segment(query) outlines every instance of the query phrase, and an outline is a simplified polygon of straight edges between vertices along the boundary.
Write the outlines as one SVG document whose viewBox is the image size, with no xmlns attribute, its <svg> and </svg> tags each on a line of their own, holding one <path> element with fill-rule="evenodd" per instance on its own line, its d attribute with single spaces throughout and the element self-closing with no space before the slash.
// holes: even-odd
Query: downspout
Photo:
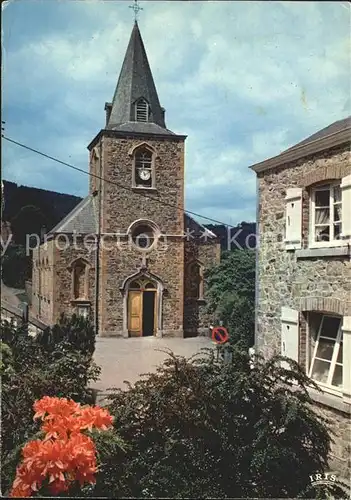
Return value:
<svg viewBox="0 0 351 500">
<path fill-rule="evenodd" d="M 98 336 L 99 332 L 99 292 L 100 288 L 99 284 L 100 274 L 100 251 L 101 229 L 101 218 L 102 196 L 102 138 L 100 138 L 99 149 L 99 174 L 98 205 L 98 226 L 96 246 L 95 271 L 95 335 Z"/>
</svg>

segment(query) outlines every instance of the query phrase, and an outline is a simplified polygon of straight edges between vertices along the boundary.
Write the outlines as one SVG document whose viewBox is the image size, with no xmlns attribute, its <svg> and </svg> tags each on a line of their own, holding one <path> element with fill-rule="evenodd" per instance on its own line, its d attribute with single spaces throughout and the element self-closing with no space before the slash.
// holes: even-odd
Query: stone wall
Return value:
<svg viewBox="0 0 351 500">
<path fill-rule="evenodd" d="M 32 298 L 31 313 L 45 324 L 51 324 L 53 320 L 54 300 L 54 274 L 55 258 L 54 245 L 53 241 L 48 241 L 33 250 L 32 283 Z"/>
<path fill-rule="evenodd" d="M 89 277 L 89 295 L 87 299 L 91 301 L 92 318 L 94 313 L 95 267 L 95 252 L 85 248 L 82 240 L 77 238 L 75 245 L 70 239 L 68 245 L 66 238 L 60 242 L 60 236 L 56 236 L 55 239 L 50 240 L 33 250 L 32 296 L 32 303 L 31 310 L 32 314 L 46 324 L 54 324 L 59 318 L 62 312 L 69 315 L 77 312 L 77 303 L 73 301 L 72 286 L 72 273 L 70 266 L 74 260 L 82 257 L 90 262 Z"/>
<path fill-rule="evenodd" d="M 202 264 L 202 273 L 205 274 L 207 269 L 220 263 L 221 246 L 218 238 L 204 238 L 196 222 L 188 218 L 187 223 L 187 229 L 194 232 L 191 237 L 185 238 L 184 253 L 184 328 L 186 335 L 190 336 L 198 334 L 207 335 L 213 318 L 207 312 L 207 305 L 206 301 L 207 291 L 207 286 L 205 278 L 203 281 L 203 296 L 199 299 L 192 297 L 192 291 L 194 284 L 194 277 L 191 273 L 191 263 L 196 262 Z"/>
<path fill-rule="evenodd" d="M 285 229 L 285 197 L 288 188 L 299 187 L 303 189 L 302 215 L 303 227 L 302 247 L 306 250 L 308 245 L 309 213 L 309 194 L 311 186 L 317 182 L 338 179 L 351 173 L 349 148 L 345 146 L 332 149 L 258 174 L 259 182 L 259 219 L 257 223 L 259 242 L 257 277 L 258 284 L 257 305 L 256 346 L 264 355 L 269 356 L 281 352 L 281 307 L 285 306 L 300 311 L 300 344 L 299 361 L 304 368 L 307 364 L 306 355 L 307 350 L 306 327 L 306 308 L 326 312 L 351 315 L 350 299 L 351 293 L 351 270 L 350 257 L 347 252 L 343 255 L 327 256 L 316 253 L 314 257 L 306 252 L 286 250 L 284 245 Z M 318 410 L 333 420 L 333 429 L 338 435 L 332 456 L 347 468 L 346 457 L 349 456 L 348 446 L 350 434 L 349 415 L 324 405 L 319 405 Z"/>
<path fill-rule="evenodd" d="M 111 237 L 109 244 L 110 249 L 101 249 L 100 290 L 100 329 L 101 335 L 114 336 L 120 336 L 125 335 L 123 320 L 124 316 L 124 295 L 121 288 L 125 280 L 138 272 L 141 266 L 143 253 L 132 245 L 126 239 L 117 245 L 117 240 Z M 155 248 L 146 253 L 146 270 L 160 280 L 164 286 L 162 314 L 162 335 L 183 336 L 183 267 L 184 243 L 183 238 L 179 237 L 156 244 Z"/>
<path fill-rule="evenodd" d="M 95 301 L 95 267 L 96 251 L 83 243 L 83 239 L 77 238 L 75 244 L 71 241 L 69 246 L 63 239 L 61 243 L 59 234 L 55 239 L 55 274 L 53 278 L 55 295 L 53 315 L 53 321 L 56 322 L 62 313 L 70 315 L 77 312 L 77 303 L 74 299 L 72 287 L 73 280 L 72 269 L 71 267 L 75 260 L 82 258 L 89 263 L 88 278 L 88 296 L 85 298 L 90 302 L 91 318 L 94 319 Z"/>
<path fill-rule="evenodd" d="M 154 221 L 159 227 L 163 234 L 172 235 L 183 235 L 184 183 L 184 140 L 175 138 L 157 139 L 150 137 L 144 139 L 132 137 L 108 137 L 103 137 L 102 158 L 102 177 L 109 182 L 103 182 L 102 207 L 102 233 L 126 232 L 131 223 L 142 218 Z M 133 188 L 133 148 L 142 144 L 148 144 L 155 152 L 155 172 L 156 178 L 155 189 Z M 120 185 L 125 186 L 130 189 L 123 189 Z"/>
<path fill-rule="evenodd" d="M 332 441 L 331 446 L 331 451 L 329 457 L 329 466 L 331 470 L 335 471 L 338 478 L 350 478 L 351 462 L 351 444 L 350 440 L 351 432 L 351 421 L 345 414 L 334 409 L 327 408 L 325 405 L 314 403 L 314 411 L 329 421 L 328 426 L 331 432 Z"/>
<path fill-rule="evenodd" d="M 122 233 L 118 246 L 112 235 L 108 248 L 101 249 L 100 292 L 100 331 L 102 335 L 125 335 L 125 319 L 124 296 L 120 288 L 125 280 L 138 271 L 144 253 L 147 260 L 147 270 L 158 278 L 166 290 L 163 295 L 162 318 L 162 335 L 183 336 L 183 317 L 184 295 L 183 287 L 184 259 L 184 242 L 183 238 L 184 224 L 183 210 L 184 206 L 184 139 L 176 136 L 162 138 L 149 136 L 144 138 L 136 138 L 132 135 L 122 137 L 105 134 L 102 140 L 102 177 L 109 181 L 102 184 L 102 198 L 101 229 L 103 234 Z M 154 150 L 155 187 L 151 189 L 133 187 L 133 148 L 143 144 Z M 153 222 L 164 236 L 152 250 L 145 252 L 136 249 L 128 240 L 126 234 L 131 224 L 140 219 L 145 219 Z M 120 185 L 128 187 L 124 190 Z"/>
<path fill-rule="evenodd" d="M 306 159 L 302 159 L 259 174 L 259 218 L 257 222 L 259 241 L 258 274 L 258 294 L 256 344 L 268 355 L 280 352 L 280 311 L 282 306 L 300 309 L 300 298 L 314 296 L 337 299 L 344 302 L 350 300 L 351 288 L 350 260 L 347 256 L 333 257 L 297 258 L 295 251 L 287 251 L 284 245 L 285 223 L 285 199 L 287 188 L 304 187 L 303 220 L 306 220 L 306 212 L 308 208 L 308 188 L 305 184 L 313 172 L 314 178 L 334 179 L 336 174 L 345 175 L 351 172 L 348 147 L 328 151 Z M 304 247 L 307 248 L 308 231 L 307 222 L 303 228 L 304 238 Z M 334 169 L 338 164 L 338 172 Z"/>
</svg>

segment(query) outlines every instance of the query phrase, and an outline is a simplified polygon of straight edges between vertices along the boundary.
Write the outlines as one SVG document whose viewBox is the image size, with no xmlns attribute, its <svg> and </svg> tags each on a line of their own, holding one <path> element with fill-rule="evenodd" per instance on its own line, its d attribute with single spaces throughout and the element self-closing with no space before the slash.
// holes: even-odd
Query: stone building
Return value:
<svg viewBox="0 0 351 500">
<path fill-rule="evenodd" d="M 209 323 L 205 310 L 204 269 L 219 262 L 220 246 L 215 235 L 184 213 L 184 147 L 186 136 L 173 133 L 165 125 L 165 110 L 161 107 L 137 22 L 135 22 L 112 102 L 105 104 L 106 124 L 89 144 L 90 162 L 90 191 L 88 196 L 52 230 L 33 253 L 33 280 L 32 313 L 48 325 L 54 323 L 62 313 L 77 313 L 91 316 L 101 336 L 182 336 L 207 332 Z"/>
<path fill-rule="evenodd" d="M 257 311 L 255 344 L 258 350 L 267 356 L 280 353 L 297 361 L 306 372 L 322 389 L 321 393 L 311 389 L 310 393 L 319 411 L 332 420 L 332 429 L 336 433 L 331 455 L 331 466 L 342 476 L 346 476 L 350 466 L 351 345 L 351 265 L 350 261 L 351 225 L 351 177 L 350 148 L 351 118 L 336 122 L 275 157 L 266 160 L 251 167 L 258 175 L 258 211 L 257 229 L 259 237 L 259 248 L 257 254 Z"/>
</svg>

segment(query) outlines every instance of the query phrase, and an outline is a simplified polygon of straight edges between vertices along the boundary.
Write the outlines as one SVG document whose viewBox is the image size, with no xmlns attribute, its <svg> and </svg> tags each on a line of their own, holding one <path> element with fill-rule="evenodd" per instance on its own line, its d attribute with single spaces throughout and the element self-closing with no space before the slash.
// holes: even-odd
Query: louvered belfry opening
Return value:
<svg viewBox="0 0 351 500">
<path fill-rule="evenodd" d="M 135 155 L 135 164 L 137 169 L 147 170 L 151 171 L 152 167 L 152 152 L 145 148 L 138 150 L 137 151 Z"/>
<path fill-rule="evenodd" d="M 142 98 L 137 101 L 136 106 L 136 121 L 141 122 L 147 122 L 149 117 L 149 107 L 148 102 L 144 99 Z"/>
</svg>

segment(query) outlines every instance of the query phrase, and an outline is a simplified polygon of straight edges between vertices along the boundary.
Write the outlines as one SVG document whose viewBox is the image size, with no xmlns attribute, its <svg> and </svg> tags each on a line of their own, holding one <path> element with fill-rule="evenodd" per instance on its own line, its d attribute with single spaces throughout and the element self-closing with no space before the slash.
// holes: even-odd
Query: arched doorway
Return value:
<svg viewBox="0 0 351 500">
<path fill-rule="evenodd" d="M 128 289 L 127 312 L 127 327 L 128 331 L 131 336 L 150 336 L 155 335 L 157 331 L 158 305 L 157 285 L 151 279 L 140 277 L 142 278 L 135 279 L 129 284 Z"/>
</svg>

